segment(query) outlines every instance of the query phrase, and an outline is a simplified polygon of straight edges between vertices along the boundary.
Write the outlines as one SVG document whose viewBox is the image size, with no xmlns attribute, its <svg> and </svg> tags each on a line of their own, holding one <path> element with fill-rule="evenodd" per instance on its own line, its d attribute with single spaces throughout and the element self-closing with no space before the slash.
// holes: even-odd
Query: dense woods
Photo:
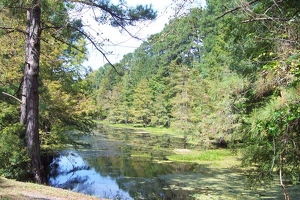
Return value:
<svg viewBox="0 0 300 200">
<path fill-rule="evenodd" d="M 229 145 L 243 149 L 243 164 L 247 166 L 256 165 L 251 175 L 254 185 L 262 180 L 270 180 L 279 175 L 281 185 L 288 200 L 284 180 L 290 180 L 295 184 L 299 181 L 300 141 L 299 129 L 300 125 L 299 50 L 300 6 L 297 0 L 272 0 L 234 1 L 208 0 L 206 8 L 195 8 L 179 18 L 172 19 L 160 33 L 152 35 L 133 52 L 125 55 L 121 61 L 113 66 L 107 64 L 83 77 L 81 64 L 84 59 L 85 43 L 82 35 L 66 33 L 66 41 L 72 42 L 71 46 L 55 38 L 56 28 L 46 36 L 41 47 L 40 104 L 39 120 L 42 152 L 49 150 L 56 151 L 68 141 L 71 129 L 86 131 L 91 119 L 142 126 L 168 127 L 178 134 L 183 134 L 187 141 L 205 149 L 214 148 L 215 144 L 223 146 Z M 24 35 L 18 33 L 19 19 L 1 7 L 2 25 L 10 19 L 16 30 L 1 29 L 1 67 L 0 88 L 2 92 L 1 96 L 0 137 L 1 142 L 0 157 L 0 173 L 10 177 L 18 177 L 22 175 L 22 165 L 28 161 L 20 135 L 23 128 L 18 122 L 19 102 L 4 93 L 13 94 L 20 97 L 19 87 L 24 63 L 22 59 Z"/>
<path fill-rule="evenodd" d="M 300 8 L 296 1 L 245 1 L 238 3 L 234 1 L 207 1 L 207 7 L 193 9 L 183 17 L 171 20 L 160 33 L 153 35 L 137 49 L 132 53 L 128 54 L 116 65 L 118 71 L 122 71 L 123 76 L 118 76 L 108 64 L 88 76 L 86 80 L 90 82 L 93 89 L 90 95 L 95 109 L 91 113 L 95 118 L 113 123 L 129 123 L 141 126 L 147 126 L 168 127 L 184 135 L 189 142 L 208 148 L 213 148 L 215 144 L 226 146 L 232 144 L 237 144 L 245 150 L 243 164 L 248 165 L 256 164 L 257 168 L 251 175 L 255 183 L 280 175 L 282 188 L 285 188 L 283 179 L 289 179 L 296 183 L 299 178 L 299 53 L 299 14 Z"/>
</svg>

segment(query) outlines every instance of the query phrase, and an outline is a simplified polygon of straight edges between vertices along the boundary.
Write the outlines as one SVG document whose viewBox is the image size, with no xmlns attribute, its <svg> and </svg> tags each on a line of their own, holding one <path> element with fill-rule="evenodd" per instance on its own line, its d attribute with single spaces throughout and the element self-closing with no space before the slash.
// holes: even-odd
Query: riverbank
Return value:
<svg viewBox="0 0 300 200">
<path fill-rule="evenodd" d="M 90 200 L 94 200 L 98 199 L 99 200 L 99 198 L 94 197 L 74 192 L 67 190 L 65 190 L 48 186 L 31 183 L 23 182 L 16 181 L 0 177 L 0 199 L 9 200 L 31 200 L 35 199 L 54 200 L 83 200 L 81 199 Z"/>
</svg>

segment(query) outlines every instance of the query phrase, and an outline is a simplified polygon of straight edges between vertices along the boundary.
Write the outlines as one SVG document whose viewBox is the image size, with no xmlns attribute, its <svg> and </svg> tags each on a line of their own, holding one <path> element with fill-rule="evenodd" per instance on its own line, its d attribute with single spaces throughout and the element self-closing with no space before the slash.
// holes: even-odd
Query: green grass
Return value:
<svg viewBox="0 0 300 200">
<path fill-rule="evenodd" d="M 233 156 L 233 153 L 229 150 L 221 149 L 218 149 L 214 150 L 210 150 L 199 152 L 193 152 L 186 154 L 177 154 L 168 156 L 167 158 L 172 161 L 185 161 L 189 162 L 206 161 L 218 161 L 223 159 L 224 157 L 229 156 Z"/>
</svg>

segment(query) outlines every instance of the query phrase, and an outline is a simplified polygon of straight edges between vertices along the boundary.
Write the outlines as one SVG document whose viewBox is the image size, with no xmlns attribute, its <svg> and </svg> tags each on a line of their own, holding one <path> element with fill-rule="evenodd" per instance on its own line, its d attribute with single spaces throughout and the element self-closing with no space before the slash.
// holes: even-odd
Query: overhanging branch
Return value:
<svg viewBox="0 0 300 200">
<path fill-rule="evenodd" d="M 216 18 L 217 19 L 219 19 L 223 17 L 228 14 L 243 8 L 243 6 L 238 6 L 234 8 L 225 12 L 221 15 Z M 249 1 L 248 5 L 254 4 L 255 3 L 261 0 L 254 0 L 250 2 Z"/>
<path fill-rule="evenodd" d="M 111 11 L 112 10 L 107 7 L 108 6 L 98 4 L 92 1 L 88 0 L 68 0 L 69 2 L 76 3 L 84 4 L 84 5 L 100 8 L 102 10 L 103 10 L 111 15 L 112 17 L 117 18 L 120 20 L 124 20 L 131 21 L 135 19 L 129 18 L 119 17 L 121 16 Z"/>
<path fill-rule="evenodd" d="M 82 35 L 89 41 L 91 42 L 91 43 L 96 49 L 98 51 L 102 54 L 105 59 L 113 68 L 117 74 L 122 75 L 110 61 L 107 57 L 105 53 L 104 53 L 102 49 L 100 49 L 93 39 L 86 33 L 78 28 L 70 25 L 66 25 L 65 29 L 66 28 L 70 28 L 78 32 Z M 83 51 L 79 49 L 75 46 L 57 37 L 56 37 L 52 34 L 50 34 L 53 38 L 72 47 L 81 52 L 84 53 Z M 60 29 L 63 27 L 55 26 L 46 26 L 48 27 L 44 27 L 43 30 L 52 28 L 53 29 Z"/>
<path fill-rule="evenodd" d="M 84 36 L 87 40 L 91 42 L 91 43 L 97 50 L 98 51 L 102 54 L 105 59 L 113 68 L 118 75 L 122 75 L 123 74 L 119 73 L 115 66 L 113 65 L 107 57 L 105 53 L 104 54 L 103 50 L 101 50 L 92 38 L 87 34 L 83 31 L 75 27 L 69 25 L 68 27 L 69 27 L 77 31 Z"/>
</svg>

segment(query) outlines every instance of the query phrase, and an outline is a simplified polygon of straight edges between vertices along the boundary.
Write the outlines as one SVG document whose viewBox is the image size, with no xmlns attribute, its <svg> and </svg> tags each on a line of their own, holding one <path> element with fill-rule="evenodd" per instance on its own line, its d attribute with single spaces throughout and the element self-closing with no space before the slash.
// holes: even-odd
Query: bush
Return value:
<svg viewBox="0 0 300 200">
<path fill-rule="evenodd" d="M 5 176 L 3 177 L 10 178 L 20 180 L 25 180 L 28 174 L 28 168 L 29 159 L 26 153 L 26 149 L 24 143 L 20 138 L 19 135 L 25 129 L 19 124 L 15 124 L 6 127 L 0 131 L 0 176 Z"/>
</svg>

